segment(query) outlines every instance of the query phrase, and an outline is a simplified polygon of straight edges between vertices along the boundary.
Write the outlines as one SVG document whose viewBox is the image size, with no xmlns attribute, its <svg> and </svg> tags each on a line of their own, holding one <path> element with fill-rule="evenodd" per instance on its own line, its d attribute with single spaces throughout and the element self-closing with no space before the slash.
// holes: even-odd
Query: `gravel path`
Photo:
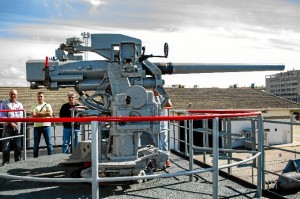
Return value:
<svg viewBox="0 0 300 199">
<path fill-rule="evenodd" d="M 131 183 L 120 185 L 102 185 L 100 188 L 100 198 L 174 198 L 212 198 L 213 194 L 212 177 L 212 173 L 208 173 L 195 174 L 192 182 L 189 182 L 189 176 L 184 176 L 149 180 L 143 183 Z M 12 198 L 19 199 L 32 199 L 36 198 L 49 199 L 81 199 L 92 198 L 91 184 L 87 183 L 45 183 L 15 180 L 11 180 L 0 178 L 0 199 Z M 75 166 L 60 166 L 57 164 L 69 155 L 57 154 L 50 156 L 42 156 L 38 158 L 29 158 L 25 161 L 14 163 L 0 167 L 0 173 L 5 173 L 14 175 L 25 176 L 50 177 L 53 178 L 69 177 L 72 172 L 78 168 Z M 219 177 L 219 198 L 254 198 L 257 190 L 244 187 L 227 179 Z M 177 156 L 172 155 L 172 167 L 166 172 L 174 172 L 188 168 L 188 162 Z"/>
<path fill-rule="evenodd" d="M 281 176 L 283 170 L 286 166 L 289 160 L 300 159 L 300 154 L 295 154 L 275 149 L 269 149 L 265 151 L 265 170 L 273 172 Z M 257 178 L 257 169 L 252 169 L 251 164 L 253 162 L 249 162 L 240 166 L 232 167 L 231 174 L 252 184 L 256 184 Z M 274 189 L 275 185 L 279 177 L 276 175 L 266 173 L 265 176 L 266 185 L 266 189 L 269 189 L 273 191 L 278 191 Z M 300 143 L 299 143 L 276 146 L 280 148 L 289 150 L 300 153 Z M 282 192 L 279 193 L 289 199 L 300 198 L 300 191 L 297 192 L 293 191 L 290 192 L 288 191 L 284 193 Z M 253 155 L 249 153 L 232 153 L 233 157 L 237 160 L 243 160 L 248 158 Z M 212 157 L 209 155 L 205 155 L 207 165 L 212 165 Z M 203 156 L 204 155 L 200 154 L 195 156 L 196 160 L 203 161 Z M 224 165 L 228 164 L 226 160 L 221 160 L 219 165 Z M 223 169 L 224 172 L 227 172 L 227 169 Z"/>
</svg>

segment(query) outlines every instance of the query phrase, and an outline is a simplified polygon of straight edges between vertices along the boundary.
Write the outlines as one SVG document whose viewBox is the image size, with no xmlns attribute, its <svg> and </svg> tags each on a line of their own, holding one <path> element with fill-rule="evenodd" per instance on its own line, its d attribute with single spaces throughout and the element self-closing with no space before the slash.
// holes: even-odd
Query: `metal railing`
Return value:
<svg viewBox="0 0 300 199">
<path fill-rule="evenodd" d="M 266 152 L 265 159 L 264 158 L 265 170 L 264 169 L 265 177 L 266 175 L 263 189 L 270 189 L 270 184 L 274 184 L 275 186 L 274 187 L 278 189 L 277 184 L 277 183 L 280 178 L 282 179 L 286 179 L 287 181 L 296 183 L 300 184 L 300 180 L 298 179 L 282 175 L 283 174 L 289 160 L 295 160 L 297 159 L 297 155 L 300 155 L 300 151 L 292 150 L 291 150 L 284 148 L 273 146 L 264 145 L 264 148 Z M 278 159 L 278 161 L 273 163 L 274 164 L 268 164 L 269 160 L 274 158 Z M 270 157 L 268 157 L 267 152 L 271 152 Z M 293 124 L 296 125 L 300 125 L 300 124 Z M 265 186 L 269 186 L 266 188 Z"/>
<path fill-rule="evenodd" d="M 231 175 L 232 167 L 243 164 L 252 160 L 253 161 L 252 166 L 257 168 L 257 196 L 260 197 L 264 182 L 264 172 L 263 174 L 264 166 L 263 161 L 264 157 L 263 144 L 264 137 L 263 122 L 261 114 L 258 114 L 254 117 L 239 117 L 236 115 L 232 118 L 232 114 L 237 114 L 250 112 L 247 110 L 228 110 L 224 111 L 216 110 L 195 110 L 187 112 L 182 111 L 178 114 L 191 115 L 210 115 L 221 114 L 224 116 L 217 119 L 206 118 L 199 121 L 191 120 L 189 122 L 185 120 L 183 125 L 173 121 L 172 125 L 182 129 L 182 139 L 178 138 L 179 136 L 174 133 L 170 136 L 170 140 L 173 140 L 173 150 L 174 150 L 189 158 L 190 164 L 191 165 L 192 160 L 195 159 L 194 152 L 197 151 L 197 155 L 202 154 L 202 162 L 208 166 L 217 167 L 220 169 L 227 169 L 228 174 Z M 251 150 L 232 149 L 231 145 L 232 137 L 238 135 L 231 132 L 232 119 L 246 120 L 251 122 L 251 131 L 254 132 L 258 129 L 258 136 L 256 141 L 255 136 L 255 132 L 251 138 L 254 142 Z M 241 161 L 234 161 L 232 154 L 235 153 L 241 153 L 252 154 L 252 157 Z M 202 138 L 202 146 L 198 146 L 194 145 L 193 140 L 194 134 L 199 134 Z M 212 155 L 212 164 L 207 162 L 207 154 Z M 201 127 L 195 128 L 193 127 L 193 123 L 202 123 Z M 227 160 L 227 164 L 221 165 L 219 160 L 223 159 Z M 176 146 L 176 142 L 182 143 L 183 147 L 179 149 L 178 145 Z M 209 143 L 209 136 L 212 136 L 213 144 Z M 216 176 L 213 176 L 213 182 L 215 183 L 218 181 Z M 218 131 L 218 136 L 214 135 L 214 131 Z M 209 122 L 213 125 L 209 129 Z M 217 148 L 218 157 L 216 158 L 216 150 Z M 221 142 L 221 148 L 219 145 L 219 139 Z M 174 116 L 176 111 L 172 111 Z M 257 144 L 259 148 L 255 148 Z M 214 193 L 218 192 L 214 189 Z"/>
<path fill-rule="evenodd" d="M 256 163 L 256 159 L 253 159 L 253 163 L 245 165 L 240 164 L 241 167 L 250 167 L 252 173 L 248 172 L 252 180 L 251 181 L 245 180 L 246 181 L 255 184 L 255 171 L 259 172 L 256 177 L 260 178 L 259 175 L 261 175 L 261 182 L 257 182 L 257 186 L 261 186 L 264 191 L 268 185 L 267 189 L 269 189 L 269 185 L 278 181 L 268 176 L 272 175 L 279 177 L 284 178 L 293 182 L 299 183 L 299 180 L 285 176 L 281 173 L 289 160 L 296 159 L 300 152 L 295 150 L 290 150 L 279 147 L 265 145 L 264 132 L 265 131 L 261 130 L 257 133 L 255 129 L 263 129 L 264 123 L 270 123 L 285 124 L 293 127 L 295 125 L 300 125 L 300 122 L 292 122 L 268 120 L 262 120 L 260 123 L 258 118 L 242 117 L 244 118 L 224 118 L 220 120 L 221 125 L 219 136 L 224 144 L 223 148 L 219 148 L 219 152 L 222 153 L 219 159 L 226 159 L 228 165 L 231 165 L 235 158 L 231 156 L 234 153 L 247 153 L 255 155 L 256 151 L 261 151 L 262 154 L 261 163 Z M 231 141 L 230 137 L 235 136 L 241 136 L 241 134 L 237 134 L 231 133 L 232 121 L 240 121 L 242 120 L 249 121 L 251 128 L 251 137 L 244 137 L 240 139 L 251 143 L 251 150 L 241 150 L 231 149 Z M 200 133 L 203 141 L 202 146 L 197 146 L 193 145 L 193 149 L 201 153 L 202 155 L 202 163 L 206 164 L 210 164 L 207 160 L 207 154 L 212 154 L 212 148 L 208 146 L 208 135 L 211 135 L 212 129 L 208 129 L 208 120 L 206 119 L 198 122 L 202 122 L 202 127 L 200 128 L 193 129 L 195 134 Z M 187 141 L 189 138 L 188 132 L 190 124 L 186 120 L 183 125 L 173 123 L 173 125 L 183 129 L 184 135 L 183 133 L 182 139 L 180 139 L 174 135 L 170 137 L 174 141 L 185 144 L 182 150 L 175 148 L 175 150 L 190 158 L 188 151 L 191 151 L 189 143 Z M 279 159 L 275 157 L 281 163 L 276 165 L 276 172 L 273 172 L 270 167 L 274 167 L 274 164 L 265 164 L 268 162 L 266 152 L 266 150 L 279 150 L 278 155 Z M 181 111 L 179 114 L 201 113 L 201 111 L 195 111 L 189 112 Z M 232 167 L 227 167 L 227 173 L 232 176 Z M 216 111 L 208 110 L 209 113 L 220 111 Z M 259 135 L 257 140 L 256 134 Z M 224 167 L 219 166 L 220 169 Z M 258 148 L 260 145 L 261 149 Z M 208 111 L 203 111 L 204 113 Z"/>
<path fill-rule="evenodd" d="M 62 178 L 58 179 L 50 178 L 44 178 L 24 176 L 17 176 L 4 174 L 0 174 L 0 177 L 10 179 L 45 182 L 76 183 L 88 182 L 92 184 L 92 197 L 95 199 L 99 199 L 99 188 L 98 183 L 103 182 L 141 180 L 144 179 L 162 178 L 186 175 L 190 176 L 190 181 L 192 181 L 193 174 L 207 172 L 213 172 L 213 198 L 218 198 L 219 170 L 232 167 L 250 161 L 257 160 L 257 167 L 258 171 L 257 180 L 257 197 L 262 196 L 263 168 L 262 158 L 263 156 L 263 126 L 261 112 L 241 112 L 233 111 L 231 112 L 216 112 L 212 113 L 204 112 L 191 115 L 177 116 L 135 117 L 101 117 L 61 118 L 0 118 L 0 122 L 62 122 L 66 121 L 79 122 L 90 122 L 91 124 L 92 141 L 93 141 L 91 153 L 92 165 L 91 164 L 92 174 L 92 178 L 81 178 L 77 179 L 71 178 Z M 142 176 L 103 177 L 99 177 L 98 168 L 99 168 L 98 149 L 102 145 L 98 143 L 98 139 L 101 134 L 101 127 L 98 122 L 120 122 L 137 121 L 135 122 L 144 121 L 167 121 L 165 120 L 174 121 L 185 121 L 185 123 L 189 122 L 188 134 L 190 139 L 187 141 L 183 141 L 187 144 L 189 152 L 189 170 L 165 174 L 157 174 Z M 258 147 L 257 151 L 250 151 L 254 155 L 251 157 L 241 161 L 219 166 L 219 152 L 222 151 L 227 153 L 231 153 L 235 150 L 229 149 L 224 149 L 220 150 L 219 145 L 219 137 L 221 133 L 227 135 L 226 133 L 219 131 L 219 119 L 234 118 L 237 117 L 256 117 L 257 121 L 257 126 L 259 134 L 258 139 Z M 210 134 L 212 137 L 212 147 L 197 148 L 206 151 L 212 151 L 213 159 L 212 167 L 196 169 L 193 168 L 194 162 L 194 149 L 196 148 L 193 143 L 193 133 L 194 135 L 193 124 L 193 120 L 208 120 L 208 119 L 212 120 L 213 126 L 211 130 L 205 129 L 206 134 Z M 24 148 L 25 152 L 26 154 L 26 148 Z"/>
<path fill-rule="evenodd" d="M 3 142 L 1 141 L 15 138 L 23 138 L 23 146 L 22 155 L 24 160 L 26 160 L 27 156 L 26 158 L 26 147 L 27 149 L 26 142 L 26 135 L 27 123 L 25 122 L 24 121 L 21 125 L 23 126 L 19 127 L 23 129 L 23 134 L 16 136 L 6 137 L 0 138 L 0 142 Z M 0 114 L 3 113 L 16 112 L 16 111 L 24 113 L 22 114 L 23 118 L 27 117 L 26 116 L 26 110 L 22 109 L 17 109 L 19 110 L 0 110 Z M 1 117 L 0 119 L 0 123 L 1 123 L 3 127 L 2 132 L 3 132 L 4 127 L 6 124 L 5 122 L 1 122 Z"/>
</svg>

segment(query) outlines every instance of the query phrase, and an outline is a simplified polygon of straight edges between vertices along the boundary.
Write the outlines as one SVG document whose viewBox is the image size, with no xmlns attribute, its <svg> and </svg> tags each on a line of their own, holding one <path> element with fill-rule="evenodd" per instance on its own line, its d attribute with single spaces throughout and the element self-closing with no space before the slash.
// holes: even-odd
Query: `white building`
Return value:
<svg viewBox="0 0 300 199">
<path fill-rule="evenodd" d="M 300 70 L 293 70 L 291 71 L 283 72 L 272 75 L 268 75 L 265 77 L 266 85 L 266 92 L 268 92 L 275 95 L 280 96 L 293 101 L 299 102 L 300 100 Z"/>
<path fill-rule="evenodd" d="M 277 123 L 274 122 L 295 122 L 294 118 L 294 114 L 300 115 L 300 104 L 254 88 L 230 88 L 226 89 L 216 88 L 187 88 L 183 89 L 177 88 L 168 89 L 173 106 L 175 110 L 207 110 L 211 109 L 216 110 L 252 110 L 261 111 L 264 120 L 273 122 L 264 122 L 265 139 L 264 142 L 265 145 L 277 145 L 293 143 L 295 135 L 300 133 L 298 129 L 289 124 Z M 241 121 L 236 121 L 232 120 L 231 129 L 231 134 L 239 134 L 242 136 L 236 136 L 236 143 L 232 140 L 236 146 L 232 145 L 232 147 L 242 146 L 246 145 L 247 138 L 248 135 L 245 130 L 251 128 L 251 123 L 249 120 Z M 195 138 L 196 145 L 201 145 L 202 139 L 200 134 L 199 138 Z M 174 137 L 183 139 L 182 132 L 178 132 Z M 194 128 L 201 128 L 201 125 L 195 124 L 197 122 L 194 122 Z M 220 130 L 222 130 L 222 123 Z"/>
</svg>

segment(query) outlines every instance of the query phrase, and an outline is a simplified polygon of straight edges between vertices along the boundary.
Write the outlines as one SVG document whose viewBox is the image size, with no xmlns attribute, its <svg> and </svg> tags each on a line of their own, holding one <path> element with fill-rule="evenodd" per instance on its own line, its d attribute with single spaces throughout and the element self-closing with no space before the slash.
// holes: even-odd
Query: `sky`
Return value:
<svg viewBox="0 0 300 199">
<path fill-rule="evenodd" d="M 152 58 L 150 62 L 197 63 L 244 63 L 285 64 L 284 72 L 290 70 L 300 70 L 300 0 L 253 0 L 249 1 L 235 0 L 154 0 L 145 1 L 135 0 L 1 0 L 0 11 L 0 86 L 30 86 L 26 79 L 26 61 L 32 59 L 43 59 L 47 56 L 54 56 L 55 50 L 70 37 L 81 37 L 81 32 L 98 33 L 120 33 L 141 39 L 143 44 L 146 48 L 146 54 L 162 55 L 164 42 L 169 43 L 169 57 L 164 59 Z M 231 85 L 236 84 L 240 87 L 249 86 L 253 83 L 257 86 L 265 85 L 265 76 L 275 74 L 282 71 L 266 71 L 258 72 L 214 73 L 164 75 L 165 85 L 180 84 L 190 87 L 197 85 L 201 87 L 216 87 L 227 88 Z"/>
</svg>

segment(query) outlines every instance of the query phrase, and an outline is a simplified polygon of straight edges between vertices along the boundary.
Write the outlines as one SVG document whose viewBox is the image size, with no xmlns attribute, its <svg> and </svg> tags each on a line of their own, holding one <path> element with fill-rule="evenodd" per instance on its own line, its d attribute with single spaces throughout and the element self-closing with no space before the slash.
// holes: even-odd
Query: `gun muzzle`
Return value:
<svg viewBox="0 0 300 199">
<path fill-rule="evenodd" d="M 154 63 L 162 72 L 162 74 L 183 74 L 200 73 L 231 72 L 242 72 L 263 71 L 279 71 L 284 70 L 285 66 L 281 64 L 230 64 L 208 63 L 202 63 L 204 64 L 198 63 Z"/>
</svg>

